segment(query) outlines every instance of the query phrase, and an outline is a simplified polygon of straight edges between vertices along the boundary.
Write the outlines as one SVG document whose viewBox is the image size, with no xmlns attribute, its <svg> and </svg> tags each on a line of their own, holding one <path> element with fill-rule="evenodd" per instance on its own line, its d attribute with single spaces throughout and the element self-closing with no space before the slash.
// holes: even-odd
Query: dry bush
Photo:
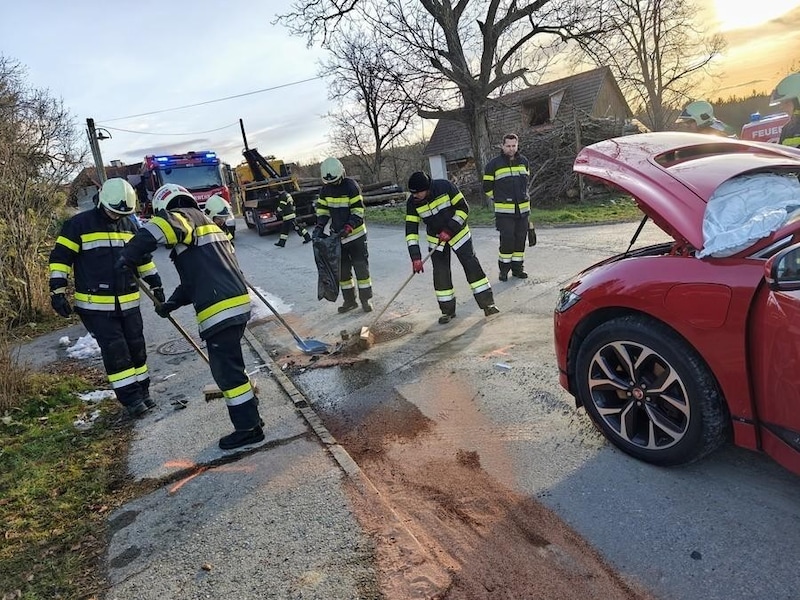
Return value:
<svg viewBox="0 0 800 600">
<path fill-rule="evenodd" d="M 16 352 L 11 344 L 7 329 L 0 326 L 3 330 L 0 336 L 0 415 L 19 404 L 20 399 L 30 391 L 30 371 L 28 367 L 18 361 Z"/>
</svg>

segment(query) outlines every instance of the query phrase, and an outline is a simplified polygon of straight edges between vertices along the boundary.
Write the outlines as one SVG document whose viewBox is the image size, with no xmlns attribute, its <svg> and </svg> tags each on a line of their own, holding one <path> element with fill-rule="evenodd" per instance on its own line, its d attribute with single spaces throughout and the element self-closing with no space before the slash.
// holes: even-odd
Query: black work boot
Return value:
<svg viewBox="0 0 800 600">
<path fill-rule="evenodd" d="M 512 271 L 512 274 L 515 278 L 526 279 L 528 278 L 528 274 L 523 270 L 520 269 Z"/>
<path fill-rule="evenodd" d="M 361 304 L 363 312 L 368 313 L 373 311 L 373 307 L 372 303 L 370 299 L 366 299 L 361 301 Z"/>
<path fill-rule="evenodd" d="M 237 430 L 232 433 L 222 437 L 219 441 L 219 448 L 223 450 L 229 450 L 239 448 L 257 443 L 263 441 L 265 438 L 262 427 L 259 426 L 249 430 Z"/>
<path fill-rule="evenodd" d="M 499 274 L 499 280 L 504 282 L 508 280 L 508 272 L 504 271 L 501 270 Z"/>
<path fill-rule="evenodd" d="M 149 409 L 147 405 L 143 401 L 136 404 L 130 406 L 126 406 L 126 409 L 129 415 L 133 418 L 138 418 L 147 413 Z"/>
<path fill-rule="evenodd" d="M 157 404 L 149 395 L 145 397 L 143 401 L 147 409 L 151 409 L 156 408 Z"/>
<path fill-rule="evenodd" d="M 338 307 L 338 311 L 340 314 L 348 312 L 358 307 L 359 306 L 356 301 L 355 290 L 352 288 L 342 289 L 342 295 L 344 302 L 342 306 Z"/>
<path fill-rule="evenodd" d="M 492 315 L 497 314 L 500 312 L 498 308 L 493 304 L 490 305 L 484 308 L 484 312 L 487 317 Z"/>
<path fill-rule="evenodd" d="M 439 317 L 438 322 L 440 324 L 446 324 L 456 317 L 456 313 L 444 313 Z"/>
<path fill-rule="evenodd" d="M 275 246 L 280 247 L 284 247 L 286 243 L 286 240 L 284 239 L 279 239 L 279 241 L 274 244 Z"/>
</svg>

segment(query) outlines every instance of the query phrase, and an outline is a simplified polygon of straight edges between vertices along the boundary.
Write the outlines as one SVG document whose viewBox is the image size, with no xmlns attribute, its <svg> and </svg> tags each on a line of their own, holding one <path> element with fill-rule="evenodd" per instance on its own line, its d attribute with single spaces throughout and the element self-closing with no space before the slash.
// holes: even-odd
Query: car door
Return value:
<svg viewBox="0 0 800 600">
<path fill-rule="evenodd" d="M 767 263 L 767 271 L 772 271 L 772 276 L 768 275 L 755 298 L 749 326 L 749 351 L 755 408 L 760 427 L 762 447 L 771 455 L 782 454 L 775 459 L 794 470 L 786 461 L 800 467 L 800 243 L 781 252 Z"/>
</svg>

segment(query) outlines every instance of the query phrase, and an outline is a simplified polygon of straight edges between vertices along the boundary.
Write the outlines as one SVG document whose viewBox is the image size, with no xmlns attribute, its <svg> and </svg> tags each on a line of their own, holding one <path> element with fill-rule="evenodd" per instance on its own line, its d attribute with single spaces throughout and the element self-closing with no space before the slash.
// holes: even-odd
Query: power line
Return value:
<svg viewBox="0 0 800 600">
<path fill-rule="evenodd" d="M 306 79 L 252 91 L 216 99 L 170 108 L 109 119 L 104 119 L 103 122 L 110 122 L 151 115 L 180 110 L 224 101 L 275 90 L 316 80 L 322 78 L 322 76 L 318 76 Z"/>
<path fill-rule="evenodd" d="M 204 131 L 181 133 L 166 133 L 142 131 L 138 131 L 112 127 L 103 125 L 101 126 L 105 129 L 142 135 L 180 136 L 183 135 L 197 135 L 219 131 L 239 124 L 238 121 L 221 127 Z"/>
</svg>

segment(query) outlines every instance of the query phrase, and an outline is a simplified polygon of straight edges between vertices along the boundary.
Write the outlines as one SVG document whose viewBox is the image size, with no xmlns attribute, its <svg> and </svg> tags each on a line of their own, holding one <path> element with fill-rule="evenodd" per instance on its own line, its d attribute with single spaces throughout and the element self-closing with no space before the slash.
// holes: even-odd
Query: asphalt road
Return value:
<svg viewBox="0 0 800 600">
<path fill-rule="evenodd" d="M 343 368 L 300 370 L 293 380 L 323 418 L 354 417 L 387 394 L 399 392 L 464 448 L 479 452 L 483 468 L 502 483 L 548 505 L 598 549 L 625 576 L 637 580 L 663 599 L 699 600 L 768 598 L 790 600 L 800 593 L 797 552 L 800 541 L 800 480 L 761 455 L 729 447 L 698 463 L 680 468 L 656 468 L 632 459 L 610 447 L 558 384 L 552 337 L 552 311 L 559 286 L 579 270 L 608 255 L 625 250 L 637 224 L 540 229 L 538 246 L 527 251 L 526 267 L 532 278 L 499 283 L 496 276 L 496 232 L 490 228 L 473 230 L 477 253 L 490 278 L 501 314 L 487 321 L 472 299 L 459 265 L 453 265 L 459 317 L 448 326 L 438 325 L 430 271 L 415 277 L 383 317 L 397 335 L 393 340 L 377 344 L 365 353 L 369 360 Z M 240 264 L 249 280 L 281 301 L 287 319 L 300 334 L 333 343 L 341 339 L 341 331 L 356 332 L 373 319 L 360 311 L 338 315 L 334 304 L 316 299 L 316 274 L 311 247 L 292 234 L 285 249 L 274 248 L 275 236 L 259 237 L 240 221 L 236 244 Z M 407 276 L 410 268 L 402 228 L 369 225 L 370 261 L 377 309 L 381 309 Z M 437 386 L 445 375 L 467 391 L 475 406 L 447 405 Z M 293 339 L 276 324 L 266 340 L 278 352 L 292 353 Z M 664 233 L 648 224 L 637 245 L 665 240 Z M 470 411 L 481 416 L 480 424 L 466 416 Z"/>
</svg>

